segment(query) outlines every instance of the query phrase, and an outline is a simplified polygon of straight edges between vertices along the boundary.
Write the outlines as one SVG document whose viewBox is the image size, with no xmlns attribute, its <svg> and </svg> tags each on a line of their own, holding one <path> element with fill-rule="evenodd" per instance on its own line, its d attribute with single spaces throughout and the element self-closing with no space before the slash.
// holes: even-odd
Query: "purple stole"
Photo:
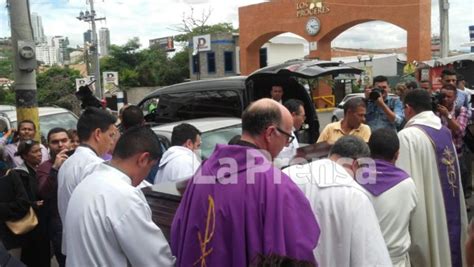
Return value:
<svg viewBox="0 0 474 267">
<path fill-rule="evenodd" d="M 447 222 L 450 245 L 452 265 L 453 267 L 462 266 L 461 229 L 461 217 L 460 198 L 459 194 L 460 188 L 457 157 L 453 147 L 451 132 L 444 126 L 439 130 L 423 125 L 413 125 L 422 130 L 430 139 L 435 151 L 443 197 Z"/>
<path fill-rule="evenodd" d="M 370 183 L 360 184 L 363 187 L 374 196 L 378 196 L 382 194 L 398 184 L 409 177 L 407 173 L 399 168 L 388 162 L 383 160 L 379 160 L 375 159 L 376 167 L 376 182 L 371 184 Z"/>
</svg>

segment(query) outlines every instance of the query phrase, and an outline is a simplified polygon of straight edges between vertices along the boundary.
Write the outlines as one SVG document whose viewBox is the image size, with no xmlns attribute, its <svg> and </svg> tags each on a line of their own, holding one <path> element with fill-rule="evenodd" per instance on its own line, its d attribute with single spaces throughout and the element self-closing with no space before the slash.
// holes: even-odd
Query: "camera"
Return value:
<svg viewBox="0 0 474 267">
<path fill-rule="evenodd" d="M 376 101 L 381 95 L 382 97 L 382 93 L 383 93 L 382 89 L 376 87 L 375 89 L 374 87 L 369 95 L 369 100 L 374 101 Z"/>
<path fill-rule="evenodd" d="M 438 105 L 441 105 L 445 97 L 445 94 L 440 92 L 436 92 L 431 95 L 432 110 L 433 112 L 437 112 L 438 110 Z"/>
</svg>

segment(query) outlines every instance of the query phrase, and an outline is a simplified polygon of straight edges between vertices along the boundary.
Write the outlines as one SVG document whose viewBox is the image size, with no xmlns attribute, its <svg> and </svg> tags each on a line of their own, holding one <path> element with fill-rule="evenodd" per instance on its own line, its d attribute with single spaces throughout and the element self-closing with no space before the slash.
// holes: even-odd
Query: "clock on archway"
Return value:
<svg viewBox="0 0 474 267">
<path fill-rule="evenodd" d="M 321 26 L 320 23 L 319 19 L 315 17 L 310 17 L 307 22 L 306 24 L 306 28 L 305 29 L 308 35 L 315 36 L 319 31 Z"/>
</svg>

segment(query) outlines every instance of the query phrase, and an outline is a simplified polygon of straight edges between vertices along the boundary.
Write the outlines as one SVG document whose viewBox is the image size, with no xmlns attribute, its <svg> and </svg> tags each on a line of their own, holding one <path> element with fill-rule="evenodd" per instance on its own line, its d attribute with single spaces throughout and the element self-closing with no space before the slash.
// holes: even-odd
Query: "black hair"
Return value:
<svg viewBox="0 0 474 267">
<path fill-rule="evenodd" d="M 19 146 L 18 144 L 17 152 L 15 152 L 14 156 L 19 156 L 23 159 L 24 159 L 23 156 L 29 153 L 31 149 L 34 145 L 39 145 L 39 142 L 31 139 L 27 139 L 29 140 L 20 141 Z"/>
<path fill-rule="evenodd" d="M 154 160 L 161 158 L 163 152 L 161 148 L 160 142 L 158 138 L 154 132 L 148 127 L 144 126 L 137 126 L 129 129 L 124 132 L 119 139 L 116 144 L 115 148 L 113 152 L 113 158 L 126 159 L 130 158 L 137 154 L 142 153 L 148 152 L 150 154 L 150 158 Z"/>
<path fill-rule="evenodd" d="M 450 76 L 454 75 L 457 76 L 457 74 L 454 70 L 450 69 L 444 69 L 441 74 L 441 77 L 444 78 L 446 76 Z"/>
<path fill-rule="evenodd" d="M 454 85 L 450 84 L 444 84 L 441 89 L 444 89 L 452 91 L 456 94 L 454 95 L 457 95 L 457 89 Z"/>
<path fill-rule="evenodd" d="M 107 131 L 111 125 L 115 124 L 116 119 L 113 115 L 106 111 L 98 108 L 92 107 L 87 107 L 81 115 L 78 121 L 77 126 L 77 132 L 80 142 L 83 142 L 89 139 L 94 131 L 97 129 L 99 129 L 103 132 Z"/>
<path fill-rule="evenodd" d="M 297 99 L 290 99 L 284 102 L 284 106 L 288 109 L 290 113 L 294 113 L 298 115 L 300 115 L 299 112 L 299 108 L 300 106 L 304 108 L 304 104 L 301 100 Z"/>
<path fill-rule="evenodd" d="M 343 108 L 344 114 L 347 114 L 347 111 L 354 111 L 359 107 L 366 107 L 366 105 L 364 99 L 359 97 L 355 97 L 348 100 L 348 101 L 344 103 Z"/>
<path fill-rule="evenodd" d="M 337 140 L 336 142 L 330 150 L 329 155 L 330 156 L 334 154 L 340 156 L 340 157 L 356 159 L 360 158 L 369 157 L 370 155 L 370 150 L 367 144 L 359 137 L 351 135 L 347 135 L 349 136 L 344 136 Z"/>
<path fill-rule="evenodd" d="M 375 86 L 376 83 L 383 82 L 388 82 L 388 78 L 386 76 L 380 75 L 373 78 L 373 85 Z"/>
<path fill-rule="evenodd" d="M 190 124 L 186 123 L 182 123 L 174 127 L 172 132 L 171 143 L 172 146 L 182 146 L 186 141 L 190 139 L 193 143 L 196 142 L 197 135 L 201 135 L 201 133 L 197 128 Z"/>
<path fill-rule="evenodd" d="M 411 90 L 419 88 L 418 83 L 415 81 L 408 81 L 410 82 L 406 82 L 405 84 L 408 89 L 412 88 L 411 89 Z"/>
<path fill-rule="evenodd" d="M 400 145 L 399 139 L 396 132 L 392 129 L 388 128 L 380 128 L 372 132 L 368 143 L 371 153 L 371 157 L 375 159 L 382 159 L 388 161 L 392 161 L 394 158 L 396 153 L 399 151 Z"/>
<path fill-rule="evenodd" d="M 21 121 L 18 124 L 18 131 L 21 128 L 22 124 L 28 123 L 33 125 L 34 130 L 36 131 L 36 127 L 35 123 L 31 120 L 26 119 Z"/>
<path fill-rule="evenodd" d="M 282 121 L 282 114 L 277 102 L 270 102 L 264 106 L 252 104 L 243 111 L 242 116 L 242 131 L 247 133 L 252 136 L 256 136 L 260 134 L 272 124 L 280 125 Z"/>
<path fill-rule="evenodd" d="M 416 89 L 408 92 L 404 99 L 404 103 L 405 105 L 409 105 L 417 114 L 420 113 L 424 111 L 428 111 L 432 110 L 431 96 L 430 95 L 426 90 L 422 89 Z"/>
<path fill-rule="evenodd" d="M 251 262 L 249 266 L 252 267 L 315 267 L 315 266 L 312 262 L 301 260 L 299 260 L 285 256 L 282 256 L 275 254 L 266 255 L 258 254 Z"/>
<path fill-rule="evenodd" d="M 68 138 L 70 138 L 68 131 L 65 129 L 60 127 L 56 127 L 54 128 L 53 128 L 48 132 L 47 137 L 47 142 L 49 143 L 51 135 L 58 133 L 63 132 L 67 134 Z"/>
<path fill-rule="evenodd" d="M 457 84 L 458 84 L 463 81 L 465 81 L 465 79 L 464 75 L 460 74 L 458 74 L 457 77 Z"/>
<path fill-rule="evenodd" d="M 241 135 L 235 135 L 235 136 L 231 138 L 228 142 L 228 145 L 234 145 L 238 144 L 241 139 Z"/>
<path fill-rule="evenodd" d="M 121 122 L 125 130 L 132 127 L 142 125 L 144 121 L 144 117 L 143 112 L 139 107 L 134 105 L 131 105 L 126 108 L 125 109 L 122 114 L 122 120 Z"/>
</svg>

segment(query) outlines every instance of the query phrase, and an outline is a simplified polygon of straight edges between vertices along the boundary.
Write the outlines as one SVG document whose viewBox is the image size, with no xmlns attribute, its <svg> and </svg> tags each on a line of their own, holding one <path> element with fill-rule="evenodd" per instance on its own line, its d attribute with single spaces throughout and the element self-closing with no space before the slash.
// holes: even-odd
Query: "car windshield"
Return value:
<svg viewBox="0 0 474 267">
<path fill-rule="evenodd" d="M 40 119 L 40 126 L 41 134 L 46 137 L 48 132 L 53 128 L 57 127 L 61 127 L 67 129 L 71 129 L 71 128 L 75 129 L 77 126 L 77 119 L 75 116 L 68 112 L 63 112 L 65 113 L 49 114 L 51 115 L 40 116 L 39 121 Z"/>
<path fill-rule="evenodd" d="M 226 144 L 235 136 L 241 134 L 241 124 L 219 129 L 203 133 L 201 137 L 202 141 L 201 148 L 201 155 L 203 159 L 207 159 L 211 155 L 215 148 L 216 144 Z"/>
</svg>

